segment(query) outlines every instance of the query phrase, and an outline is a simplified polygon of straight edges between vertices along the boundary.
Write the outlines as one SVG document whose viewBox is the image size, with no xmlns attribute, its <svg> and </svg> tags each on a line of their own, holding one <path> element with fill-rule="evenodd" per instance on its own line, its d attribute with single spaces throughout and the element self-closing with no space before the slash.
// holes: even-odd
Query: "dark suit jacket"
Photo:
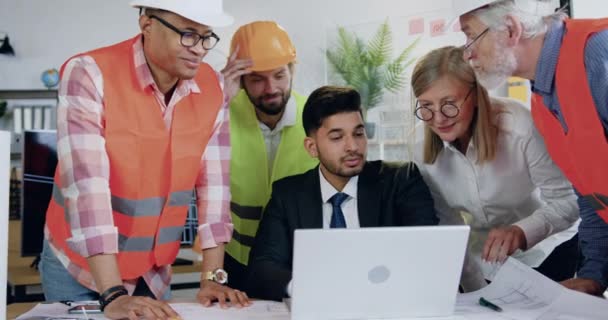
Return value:
<svg viewBox="0 0 608 320">
<path fill-rule="evenodd" d="M 295 229 L 323 228 L 322 215 L 322 201 L 318 166 L 302 174 L 284 178 L 274 183 L 271 198 L 264 212 L 249 259 L 249 276 L 247 286 L 247 292 L 250 297 L 274 300 L 280 300 L 286 296 L 286 287 L 291 279 L 294 233 Z M 357 196 L 360 227 L 435 225 L 439 222 L 434 210 L 432 197 L 415 164 L 411 163 L 396 165 L 380 161 L 367 162 L 359 176 Z"/>
</svg>

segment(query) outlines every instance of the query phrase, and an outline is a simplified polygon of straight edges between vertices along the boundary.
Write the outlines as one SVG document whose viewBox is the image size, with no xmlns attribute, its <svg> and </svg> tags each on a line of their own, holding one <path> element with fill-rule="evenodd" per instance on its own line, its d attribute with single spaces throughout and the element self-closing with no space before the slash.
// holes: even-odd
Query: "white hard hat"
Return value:
<svg viewBox="0 0 608 320">
<path fill-rule="evenodd" d="M 227 14 L 223 10 L 223 0 L 134 0 L 129 4 L 134 7 L 140 7 L 159 9 L 169 11 L 191 20 L 200 24 L 215 27 L 223 27 L 232 24 L 234 20 L 233 17 Z"/>
<path fill-rule="evenodd" d="M 461 16 L 467 13 L 488 5 L 498 0 L 453 0 L 452 11 L 452 17 L 444 27 L 444 31 L 452 29 L 458 22 L 460 17 Z"/>
<path fill-rule="evenodd" d="M 542 16 L 550 14 L 554 12 L 556 8 L 552 0 L 514 0 L 515 6 L 522 11 Z M 453 0 L 453 12 L 456 17 L 460 16 L 498 1 L 499 0 Z"/>
<path fill-rule="evenodd" d="M 453 0 L 453 12 L 456 17 L 458 17 L 476 9 L 483 7 L 492 3 L 497 0 Z"/>
</svg>

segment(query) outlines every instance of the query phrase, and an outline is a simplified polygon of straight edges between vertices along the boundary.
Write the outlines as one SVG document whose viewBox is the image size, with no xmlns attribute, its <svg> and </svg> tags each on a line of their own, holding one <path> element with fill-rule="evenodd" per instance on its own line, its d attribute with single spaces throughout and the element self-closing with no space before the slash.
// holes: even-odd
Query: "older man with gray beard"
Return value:
<svg viewBox="0 0 608 320">
<path fill-rule="evenodd" d="M 584 258 L 576 279 L 567 280 L 561 283 L 568 288 L 596 295 L 602 294 L 608 285 L 608 198 L 608 105 L 608 19 L 586 20 L 568 19 L 562 11 L 555 12 L 549 0 L 459 0 L 454 2 L 462 30 L 467 37 L 464 56 L 474 68 L 481 82 L 489 88 L 493 88 L 502 83 L 510 76 L 518 76 L 532 81 L 532 114 L 537 127 L 544 138 L 549 153 L 571 182 L 577 191 L 582 222 L 579 227 L 580 244 Z"/>
</svg>

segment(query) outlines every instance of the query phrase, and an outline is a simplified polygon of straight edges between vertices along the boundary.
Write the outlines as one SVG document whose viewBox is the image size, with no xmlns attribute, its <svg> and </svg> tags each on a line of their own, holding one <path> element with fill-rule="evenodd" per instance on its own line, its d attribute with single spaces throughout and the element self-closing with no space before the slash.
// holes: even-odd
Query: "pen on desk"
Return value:
<svg viewBox="0 0 608 320">
<path fill-rule="evenodd" d="M 486 307 L 495 311 L 500 312 L 502 311 L 502 308 L 495 304 L 482 297 L 480 297 L 479 300 L 479 304 L 484 307 Z"/>
</svg>

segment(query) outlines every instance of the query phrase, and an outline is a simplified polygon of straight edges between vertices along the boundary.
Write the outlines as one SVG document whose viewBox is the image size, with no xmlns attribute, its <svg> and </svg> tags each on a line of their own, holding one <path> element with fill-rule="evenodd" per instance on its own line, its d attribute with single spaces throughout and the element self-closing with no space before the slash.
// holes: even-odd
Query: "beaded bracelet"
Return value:
<svg viewBox="0 0 608 320">
<path fill-rule="evenodd" d="M 128 295 L 128 291 L 126 289 L 123 285 L 119 285 L 110 288 L 106 290 L 101 294 L 99 299 L 100 307 L 101 311 L 103 312 L 106 306 L 110 304 L 111 302 L 119 297 L 124 295 Z"/>
</svg>

